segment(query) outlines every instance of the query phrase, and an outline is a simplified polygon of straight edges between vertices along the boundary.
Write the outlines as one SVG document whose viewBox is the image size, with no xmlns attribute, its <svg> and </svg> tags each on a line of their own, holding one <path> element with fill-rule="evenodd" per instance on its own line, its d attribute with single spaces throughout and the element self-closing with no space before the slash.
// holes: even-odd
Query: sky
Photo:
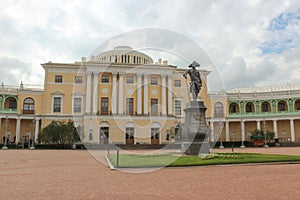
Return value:
<svg viewBox="0 0 300 200">
<path fill-rule="evenodd" d="M 117 45 L 129 45 L 135 47 L 143 47 L 132 40 L 115 40 L 111 42 L 116 37 L 147 30 L 161 30 L 150 37 L 153 42 L 144 49 L 155 61 L 160 57 L 181 68 L 188 67 L 182 60 L 190 62 L 192 58 L 185 59 L 188 51 L 196 50 L 190 47 L 195 44 L 203 50 L 192 51 L 196 54 L 205 52 L 206 58 L 200 57 L 201 68 L 213 71 L 208 78 L 208 84 L 214 85 L 216 79 L 220 79 L 220 87 L 211 86 L 211 90 L 217 90 L 223 87 L 227 89 L 246 87 L 253 87 L 300 83 L 300 1 L 288 1 L 258 0 L 241 0 L 237 1 L 225 0 L 220 1 L 192 0 L 173 1 L 169 0 L 141 0 L 137 1 L 129 0 L 97 0 L 93 1 L 75 0 L 66 1 L 54 0 L 2 0 L 2 5 L 0 9 L 0 81 L 7 85 L 19 85 L 21 81 L 25 84 L 44 84 L 44 70 L 40 64 L 50 61 L 71 63 L 81 60 L 81 56 L 88 57 L 100 46 L 106 42 Z M 158 49 L 161 39 L 170 35 L 176 35 L 168 44 L 164 42 L 163 51 Z M 185 39 L 176 41 L 176 37 Z M 187 49 L 181 56 L 182 49 Z M 185 45 L 187 40 L 190 45 Z"/>
</svg>

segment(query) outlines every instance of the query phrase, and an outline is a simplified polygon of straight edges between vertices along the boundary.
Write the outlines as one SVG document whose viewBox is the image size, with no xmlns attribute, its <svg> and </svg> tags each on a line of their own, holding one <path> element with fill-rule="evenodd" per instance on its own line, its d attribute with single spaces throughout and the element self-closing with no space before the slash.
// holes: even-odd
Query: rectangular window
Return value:
<svg viewBox="0 0 300 200">
<path fill-rule="evenodd" d="M 129 84 L 134 84 L 134 76 L 127 76 L 126 79 L 126 83 Z"/>
<path fill-rule="evenodd" d="M 62 98 L 60 97 L 54 97 L 53 100 L 53 112 L 61 112 L 61 104 Z"/>
<path fill-rule="evenodd" d="M 102 97 L 101 100 L 101 114 L 104 115 L 108 115 L 109 102 L 109 98 L 106 97 Z"/>
<path fill-rule="evenodd" d="M 83 79 L 83 77 L 81 76 L 75 76 L 75 83 L 80 84 L 82 83 Z"/>
<path fill-rule="evenodd" d="M 55 75 L 55 83 L 62 83 L 62 75 Z"/>
<path fill-rule="evenodd" d="M 102 75 L 102 81 L 100 82 L 105 83 L 109 83 L 109 75 Z"/>
<path fill-rule="evenodd" d="M 151 85 L 158 85 L 158 78 L 156 77 L 151 77 L 151 83 L 150 81 Z"/>
<path fill-rule="evenodd" d="M 127 127 L 126 130 L 126 139 L 129 140 L 133 140 L 134 138 L 134 128 L 132 127 Z"/>
<path fill-rule="evenodd" d="M 134 108 L 134 99 L 132 98 L 126 98 L 126 114 L 131 115 L 135 114 L 133 113 L 134 111 L 133 112 Z"/>
<path fill-rule="evenodd" d="M 151 99 L 151 115 L 158 115 L 158 99 Z"/>
<path fill-rule="evenodd" d="M 174 80 L 174 87 L 181 87 L 181 80 Z"/>
<path fill-rule="evenodd" d="M 181 115 L 181 100 L 175 100 L 174 105 L 175 115 Z"/>
<path fill-rule="evenodd" d="M 73 105 L 73 112 L 76 113 L 81 113 L 82 107 L 82 98 L 74 98 Z"/>
</svg>

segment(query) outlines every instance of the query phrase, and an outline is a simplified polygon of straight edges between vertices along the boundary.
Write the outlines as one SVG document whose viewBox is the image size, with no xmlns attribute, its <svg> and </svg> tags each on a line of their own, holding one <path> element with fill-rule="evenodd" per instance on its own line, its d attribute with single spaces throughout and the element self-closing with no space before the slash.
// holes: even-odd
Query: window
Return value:
<svg viewBox="0 0 300 200">
<path fill-rule="evenodd" d="M 126 134 L 125 132 L 126 136 L 126 140 L 133 140 L 134 138 L 134 128 L 132 127 L 126 127 Z"/>
<path fill-rule="evenodd" d="M 23 114 L 34 114 L 34 100 L 31 98 L 26 98 L 23 103 Z"/>
<path fill-rule="evenodd" d="M 181 80 L 174 80 L 174 87 L 181 87 Z"/>
<path fill-rule="evenodd" d="M 151 77 L 151 85 L 158 85 L 158 78 L 156 77 Z"/>
<path fill-rule="evenodd" d="M 16 109 L 17 108 L 17 104 L 16 99 L 12 98 L 10 98 L 9 101 L 9 109 Z"/>
<path fill-rule="evenodd" d="M 106 97 L 102 97 L 101 100 L 101 114 L 104 115 L 108 115 L 109 100 L 110 99 Z"/>
<path fill-rule="evenodd" d="M 82 76 L 75 76 L 75 83 L 80 84 L 81 84 L 83 79 Z"/>
<path fill-rule="evenodd" d="M 278 111 L 283 112 L 283 111 L 287 111 L 287 107 L 286 102 L 282 101 L 281 100 L 278 104 Z"/>
<path fill-rule="evenodd" d="M 151 140 L 155 139 L 158 140 L 159 138 L 159 128 L 151 128 Z"/>
<path fill-rule="evenodd" d="M 134 82 L 134 76 L 127 76 L 126 79 L 126 83 L 129 84 L 133 84 Z"/>
<path fill-rule="evenodd" d="M 300 100 L 296 100 L 295 103 L 295 110 L 298 111 L 300 110 Z"/>
<path fill-rule="evenodd" d="M 151 99 L 151 115 L 158 115 L 158 99 Z"/>
<path fill-rule="evenodd" d="M 223 104 L 219 102 L 217 102 L 216 104 L 215 102 L 214 109 L 214 117 L 224 117 Z"/>
<path fill-rule="evenodd" d="M 132 98 L 126 98 L 126 114 L 133 115 L 134 105 L 134 99 Z"/>
<path fill-rule="evenodd" d="M 268 102 L 263 102 L 261 108 L 262 112 L 268 112 L 271 110 L 269 108 L 270 106 Z"/>
<path fill-rule="evenodd" d="M 53 100 L 53 112 L 61 112 L 61 104 L 62 98 L 60 97 L 54 97 Z"/>
<path fill-rule="evenodd" d="M 82 109 L 82 98 L 78 97 L 76 97 L 75 99 L 74 97 L 73 104 L 73 112 L 76 113 L 81 113 Z"/>
<path fill-rule="evenodd" d="M 109 76 L 107 75 L 102 75 L 102 81 L 100 82 L 105 83 L 109 83 Z"/>
<path fill-rule="evenodd" d="M 55 75 L 55 83 L 62 83 L 62 75 Z"/>
<path fill-rule="evenodd" d="M 177 115 L 181 115 L 181 100 L 177 99 L 176 99 L 174 103 L 174 109 L 175 113 L 173 114 Z"/>
<path fill-rule="evenodd" d="M 250 103 L 250 102 L 246 104 L 246 111 L 247 113 L 251 113 L 254 112 L 254 107 L 253 103 Z"/>
<path fill-rule="evenodd" d="M 235 103 L 231 103 L 229 108 L 229 112 L 232 113 L 238 113 L 239 112 L 239 108 L 237 104 Z"/>
</svg>

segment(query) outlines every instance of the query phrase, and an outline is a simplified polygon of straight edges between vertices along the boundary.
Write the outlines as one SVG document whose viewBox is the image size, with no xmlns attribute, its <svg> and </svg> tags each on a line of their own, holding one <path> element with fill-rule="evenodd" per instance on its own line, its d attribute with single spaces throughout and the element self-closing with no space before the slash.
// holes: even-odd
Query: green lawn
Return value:
<svg viewBox="0 0 300 200">
<path fill-rule="evenodd" d="M 149 155 L 127 154 L 119 154 L 119 167 L 126 167 L 130 168 L 137 167 L 135 168 L 148 167 L 167 167 L 165 166 L 173 167 L 190 166 L 213 165 L 237 164 L 252 163 L 260 163 L 277 162 L 296 161 L 300 161 L 300 156 L 284 155 L 259 154 L 249 153 L 221 153 L 213 154 L 205 156 L 180 156 L 169 153 L 170 154 L 158 155 Z M 113 166 L 117 167 L 117 154 L 109 154 L 108 157 Z"/>
</svg>

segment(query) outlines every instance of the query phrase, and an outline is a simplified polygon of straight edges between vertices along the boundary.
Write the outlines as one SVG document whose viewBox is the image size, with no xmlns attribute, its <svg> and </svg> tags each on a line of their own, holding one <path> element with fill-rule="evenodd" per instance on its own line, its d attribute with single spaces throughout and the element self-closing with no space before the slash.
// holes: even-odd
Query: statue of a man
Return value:
<svg viewBox="0 0 300 200">
<path fill-rule="evenodd" d="M 200 91 L 202 86 L 202 82 L 201 80 L 199 71 L 195 68 L 200 66 L 200 64 L 194 61 L 193 62 L 193 63 L 188 66 L 188 67 L 192 69 L 190 69 L 186 72 L 183 75 L 184 78 L 187 79 L 187 74 L 189 74 L 191 80 L 190 85 L 190 93 L 192 93 L 193 99 L 195 101 L 197 101 L 198 94 Z"/>
</svg>

